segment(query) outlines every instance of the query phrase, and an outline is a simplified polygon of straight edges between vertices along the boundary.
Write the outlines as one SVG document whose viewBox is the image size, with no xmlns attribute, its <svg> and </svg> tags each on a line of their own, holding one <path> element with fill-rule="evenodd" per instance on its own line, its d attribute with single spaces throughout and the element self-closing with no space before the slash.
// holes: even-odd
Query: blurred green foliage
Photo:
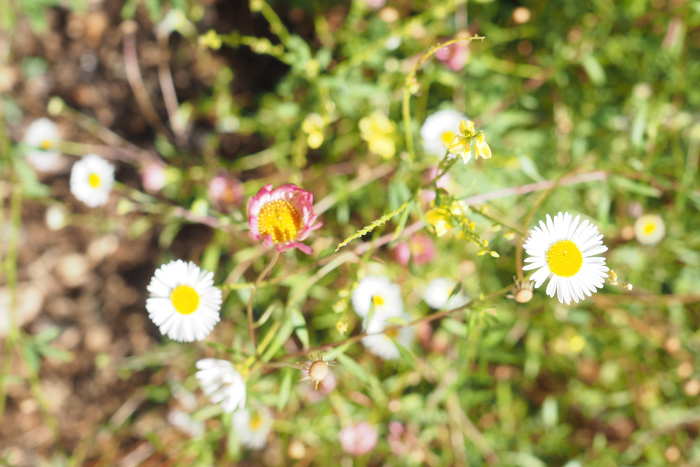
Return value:
<svg viewBox="0 0 700 467">
<path fill-rule="evenodd" d="M 381 271 L 402 286 L 407 310 L 414 319 L 431 313 L 421 299 L 422 290 L 434 277 L 452 277 L 474 299 L 508 287 L 515 272 L 516 243 L 492 219 L 525 230 L 546 214 L 566 211 L 592 218 L 606 237 L 608 265 L 635 288 L 632 295 L 612 286 L 576 306 L 561 305 L 537 290 L 533 301 L 522 305 L 501 297 L 432 323 L 430 343 L 403 350 L 398 362 L 381 362 L 355 343 L 329 352 L 337 361 L 338 389 L 325 399 L 310 403 L 291 369 L 254 371 L 248 383 L 249 400 L 277 408 L 276 439 L 262 456 L 239 448 L 230 418 L 213 406 L 203 406 L 192 417 L 208 424 L 203 436 L 163 446 L 153 434 L 148 440 L 185 466 L 247 460 L 287 466 L 286 449 L 294 439 L 305 443 L 318 465 L 351 464 L 339 447 L 338 431 L 348 423 L 369 420 L 381 434 L 375 451 L 355 460 L 357 465 L 482 465 L 486 463 L 519 466 L 699 465 L 697 393 L 688 384 L 698 381 L 700 254 L 700 198 L 698 169 L 700 152 L 700 2 L 672 0 L 484 2 L 406 0 L 375 9 L 363 2 L 250 1 L 252 16 L 265 18 L 272 32 L 258 37 L 232 31 L 207 32 L 205 13 L 211 2 L 128 0 L 121 11 L 123 18 L 135 18 L 142 7 L 155 24 L 174 9 L 200 32 L 179 45 L 196 51 L 198 61 L 218 67 L 205 92 L 179 104 L 184 124 L 211 123 L 202 147 L 194 151 L 159 133 L 152 142 L 169 165 L 162 199 L 138 193 L 120 205 L 123 214 L 140 210 L 150 214 L 130 224 L 135 237 L 158 225 L 164 261 L 173 257 L 171 244 L 186 221 L 170 207 L 180 206 L 199 216 L 213 216 L 219 228 L 203 251 L 200 263 L 224 283 L 246 261 L 258 273 L 266 263 L 259 250 L 244 239 L 245 207 L 220 209 L 207 198 L 207 183 L 222 169 L 241 180 L 247 197 L 266 184 L 298 183 L 320 200 L 329 197 L 323 229 L 312 238 L 316 257 L 287 254 L 272 276 L 277 282 L 256 292 L 256 316 L 268 315 L 257 333 L 270 338 L 261 361 L 281 361 L 290 337 L 307 348 L 343 339 L 334 327 L 342 316 L 351 331 L 360 325 L 351 310 L 337 310 L 363 273 Z M 424 218 L 425 207 L 415 196 L 426 184 L 422 172 L 439 161 L 422 153 L 418 130 L 427 115 L 449 107 L 465 113 L 483 130 L 495 156 L 489 160 L 455 164 L 450 172 L 457 185 L 446 198 L 450 200 L 586 172 L 605 171 L 605 180 L 555 188 L 552 192 L 513 196 L 472 207 L 466 215 L 500 258 L 476 255 L 482 248 L 452 234 L 435 239 L 439 253 L 430 264 L 404 267 L 394 261 L 395 242 L 362 256 L 350 253 L 330 269 L 319 264 L 343 239 L 414 198 L 406 211 L 362 240 L 367 241 Z M 410 127 L 416 143 L 416 160 L 407 153 L 401 104 L 407 74 L 430 47 L 459 33 L 486 37 L 469 43 L 467 65 L 455 72 L 433 58 L 417 72 L 418 90 L 410 102 Z M 225 59 L 230 48 L 248 50 L 287 66 L 272 90 L 257 90 L 252 99 L 238 102 L 231 83 L 251 70 L 229 66 Z M 210 348 L 239 362 L 247 359 L 245 308 L 250 291 L 243 287 L 228 294 L 221 316 L 232 324 Z M 183 368 L 190 374 L 203 348 L 169 342 L 154 354 L 134 356 L 124 368 L 125 376 L 140 369 Z M 395 123 L 396 155 L 388 160 L 369 152 L 357 124 L 377 110 Z M 629 234 L 638 212 L 661 214 L 667 227 L 666 237 L 658 246 L 643 246 Z M 416 430 L 417 445 L 401 455 L 393 454 L 386 440 L 388 422 L 396 420 Z M 261 151 L 220 158 L 222 138 L 233 133 L 256 141 Z M 321 116 L 323 143 L 311 149 L 302 124 L 310 113 Z M 22 12 L 41 31 L 43 10 L 55 2 L 22 2 Z M 147 398 L 155 404 L 168 404 L 171 386 L 146 387 Z M 36 58 L 21 62 L 26 77 L 46 73 L 46 65 Z M 314 34 L 298 36 L 290 15 L 311 21 Z M 371 183 L 356 183 L 387 164 L 391 169 Z M 45 196 L 31 176 L 16 170 L 26 186 Z M 30 347 L 34 359 L 47 354 L 44 335 L 41 346 Z M 181 382 L 188 392 L 197 390 L 193 374 Z M 5 29 L 14 19 L 4 14 Z"/>
</svg>

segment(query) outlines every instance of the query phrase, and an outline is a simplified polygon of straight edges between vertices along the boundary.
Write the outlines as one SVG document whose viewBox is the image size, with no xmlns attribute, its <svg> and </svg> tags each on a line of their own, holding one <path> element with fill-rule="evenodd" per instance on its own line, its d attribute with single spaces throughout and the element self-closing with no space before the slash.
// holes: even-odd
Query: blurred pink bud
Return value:
<svg viewBox="0 0 700 467">
<path fill-rule="evenodd" d="M 148 191 L 159 191 L 165 186 L 166 180 L 165 166 L 158 163 L 149 163 L 142 172 L 142 181 L 144 188 Z"/>
<path fill-rule="evenodd" d="M 391 448 L 393 454 L 397 456 L 401 456 L 410 452 L 413 450 L 418 449 L 418 442 L 415 431 L 415 426 L 406 427 L 402 424 L 396 421 L 391 421 L 388 426 L 388 432 L 387 440 Z"/>
<path fill-rule="evenodd" d="M 375 448 L 378 437 L 376 429 L 367 422 L 363 422 L 344 428 L 339 435 L 340 441 L 343 448 L 347 453 L 356 456 L 367 454 Z"/>
<path fill-rule="evenodd" d="M 238 205 L 243 198 L 244 194 L 244 191 L 240 182 L 236 179 L 227 175 L 218 175 L 210 181 L 208 190 L 209 198 L 213 203 L 221 205 Z"/>
<path fill-rule="evenodd" d="M 427 202 L 432 202 L 435 198 L 435 193 L 432 188 L 432 184 L 435 179 L 437 175 L 438 171 L 437 167 L 432 167 L 424 172 L 423 177 L 424 182 L 429 188 L 424 189 L 421 194 L 421 197 Z M 449 173 L 445 173 L 437 182 L 436 186 L 443 189 L 447 190 L 451 183 L 452 179 Z"/>
<path fill-rule="evenodd" d="M 318 390 L 315 390 L 313 386 L 309 384 L 303 385 L 300 386 L 300 391 L 303 397 L 310 403 L 314 403 L 323 399 L 335 389 L 337 385 L 337 378 L 333 372 L 334 371 L 329 371 L 329 372 L 323 381 L 319 385 Z M 303 377 L 308 376 L 308 371 L 304 370 L 301 370 Z"/>
<path fill-rule="evenodd" d="M 469 42 L 465 41 L 456 43 L 440 49 L 435 54 L 435 55 L 439 61 L 443 62 L 447 67 L 454 71 L 460 71 L 466 64 L 469 58 Z"/>
<path fill-rule="evenodd" d="M 408 265 L 410 259 L 413 258 L 413 264 L 416 265 L 424 264 L 432 261 L 435 256 L 436 251 L 435 246 L 431 238 L 425 235 L 419 234 L 415 234 L 410 238 L 408 243 L 400 243 L 396 248 L 396 258 L 399 263 L 404 266 Z"/>
</svg>

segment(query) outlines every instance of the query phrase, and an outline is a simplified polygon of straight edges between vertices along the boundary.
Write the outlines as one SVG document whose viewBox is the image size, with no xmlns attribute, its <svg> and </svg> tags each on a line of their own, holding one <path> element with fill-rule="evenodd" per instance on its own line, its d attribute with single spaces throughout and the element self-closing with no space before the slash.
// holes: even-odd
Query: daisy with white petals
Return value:
<svg viewBox="0 0 700 467">
<path fill-rule="evenodd" d="M 393 337 L 402 347 L 407 347 L 412 344 L 414 336 L 414 327 L 408 326 L 383 333 L 384 329 L 397 325 L 386 320 L 394 317 L 401 318 L 407 323 L 411 320 L 410 316 L 402 312 L 398 313 L 385 315 L 374 315 L 368 324 L 366 317 L 362 326 L 368 335 L 362 338 L 362 343 L 367 349 L 371 353 L 385 360 L 392 360 L 397 359 L 402 355 L 392 339 Z"/>
<path fill-rule="evenodd" d="M 580 216 L 573 217 L 569 212 L 564 214 L 560 212 L 553 219 L 547 214 L 546 223 L 540 220 L 539 227 L 532 228 L 532 233 L 523 246 L 530 257 L 524 260 L 528 264 L 522 270 L 536 270 L 529 279 L 535 282 L 535 288 L 539 288 L 548 277 L 552 277 L 545 292 L 553 298 L 555 293 L 560 303 L 570 304 L 572 299 L 577 303 L 596 292 L 596 288 L 602 288 L 608 275 L 604 257 L 596 256 L 608 250 L 602 242 L 603 235 L 599 235 L 598 228 L 586 220 L 580 223 Z"/>
<path fill-rule="evenodd" d="M 654 245 L 660 242 L 663 238 L 665 234 L 665 225 L 662 218 L 660 216 L 652 214 L 641 215 L 635 222 L 634 231 L 637 240 L 644 245 Z"/>
<path fill-rule="evenodd" d="M 423 142 L 423 147 L 426 154 L 437 156 L 444 156 L 450 146 L 455 136 L 459 134 L 460 121 L 469 119 L 466 116 L 455 110 L 449 109 L 439 111 L 426 118 L 421 128 L 420 132 Z"/>
<path fill-rule="evenodd" d="M 246 386 L 242 377 L 235 369 L 229 361 L 217 359 L 202 359 L 197 362 L 196 367 L 200 370 L 195 374 L 204 392 L 210 399 L 213 404 L 220 404 L 224 412 L 228 413 L 232 413 L 237 409 L 244 409 L 246 400 Z"/>
<path fill-rule="evenodd" d="M 160 329 L 161 333 L 176 341 L 187 342 L 205 339 L 219 320 L 219 312 L 222 302 L 222 292 L 214 286 L 213 273 L 200 268 L 192 262 L 186 263 L 180 259 L 164 265 L 157 269 L 147 289 L 151 293 L 146 303 L 146 308 L 149 313 L 149 317 Z"/>
<path fill-rule="evenodd" d="M 52 121 L 46 118 L 42 118 L 33 122 L 27 129 L 25 134 L 24 143 L 33 148 L 26 156 L 27 161 L 38 170 L 45 172 L 51 172 L 57 170 L 61 164 L 61 154 L 56 149 L 60 140 L 60 136 L 58 128 Z"/>
<path fill-rule="evenodd" d="M 73 165 L 70 178 L 70 187 L 71 191 L 76 198 L 90 207 L 95 207 L 103 205 L 107 203 L 112 188 L 114 183 L 114 166 L 98 155 L 91 154 L 84 157 Z"/>
<path fill-rule="evenodd" d="M 370 308 L 374 305 L 375 314 L 390 314 L 395 315 L 403 312 L 403 305 L 400 288 L 397 284 L 393 284 L 387 277 L 368 275 L 362 279 L 351 295 L 351 302 L 356 313 L 359 317 L 364 318 L 370 313 Z"/>
<path fill-rule="evenodd" d="M 258 410 L 247 410 L 245 409 L 236 411 L 233 416 L 233 424 L 239 440 L 242 445 L 251 449 L 259 449 L 265 446 L 272 424 L 273 419 L 268 409 L 263 407 Z"/>
</svg>

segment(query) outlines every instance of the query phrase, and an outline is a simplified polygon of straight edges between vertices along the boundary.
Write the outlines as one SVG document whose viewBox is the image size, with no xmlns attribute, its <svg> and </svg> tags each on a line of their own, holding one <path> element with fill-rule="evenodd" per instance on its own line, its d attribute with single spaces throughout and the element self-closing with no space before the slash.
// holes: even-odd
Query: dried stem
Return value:
<svg viewBox="0 0 700 467">
<path fill-rule="evenodd" d="M 136 40 L 136 34 L 137 26 L 134 21 L 126 21 L 122 24 L 123 40 L 123 51 L 126 75 L 135 97 L 138 105 L 149 124 L 158 132 L 170 136 L 157 113 L 149 97 L 143 81 L 138 62 Z"/>
</svg>

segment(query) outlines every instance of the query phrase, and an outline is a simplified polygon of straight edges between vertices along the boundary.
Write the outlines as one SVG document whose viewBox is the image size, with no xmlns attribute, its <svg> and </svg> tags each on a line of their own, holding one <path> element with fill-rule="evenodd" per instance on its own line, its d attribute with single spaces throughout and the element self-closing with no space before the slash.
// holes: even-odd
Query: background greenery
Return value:
<svg viewBox="0 0 700 467">
<path fill-rule="evenodd" d="M 415 465 L 672 465 L 700 465 L 698 393 L 700 246 L 698 163 L 700 156 L 700 2 L 676 0 L 483 2 L 401 0 L 374 8 L 364 2 L 252 2 L 130 0 L 119 6 L 96 3 L 1 0 L 2 70 L 19 77 L 2 96 L 2 176 L 3 276 L 9 294 L 14 294 L 35 246 L 20 243 L 18 224 L 27 229 L 51 205 L 66 210 L 69 225 L 92 236 L 117 235 L 123 244 L 149 244 L 151 253 L 117 273 L 138 291 L 138 299 L 112 317 L 103 311 L 105 298 L 88 287 L 60 293 L 93 296 L 99 303 L 92 309 L 107 326 L 131 315 L 143 314 L 146 281 L 157 265 L 174 258 L 192 259 L 229 287 L 220 323 L 205 344 L 179 344 L 163 338 L 148 320 L 141 323 L 149 344 L 117 357 L 108 351 L 61 350 L 65 319 L 42 329 L 30 324 L 6 337 L 2 381 L 3 425 L 17 423 L 27 389 L 36 401 L 48 437 L 33 447 L 20 435 L 0 444 L 0 456 L 7 465 L 111 465 L 142 448 L 144 465 L 226 465 L 239 461 L 254 465 Z M 295 350 L 343 340 L 334 327 L 341 318 L 358 334 L 359 320 L 342 306 L 360 275 L 380 271 L 402 286 L 407 311 L 414 319 L 430 313 L 420 294 L 433 277 L 452 277 L 473 299 L 499 291 L 513 282 L 517 241 L 494 227 L 493 219 L 526 231 L 531 209 L 535 220 L 562 210 L 592 218 L 606 238 L 608 263 L 634 291 L 611 286 L 576 306 L 561 305 L 539 290 L 527 305 L 501 297 L 431 323 L 432 336 L 421 339 L 396 362 L 382 362 L 356 344 L 336 350 L 338 386 L 328 397 L 311 403 L 297 370 L 269 365 L 250 374 L 248 398 L 277 409 L 273 435 L 262 453 L 240 449 L 229 418 L 203 398 L 194 378 L 194 361 L 208 354 L 244 362 L 249 351 L 245 312 L 249 289 L 270 255 L 247 237 L 245 200 L 266 183 L 297 183 L 322 202 L 324 227 L 309 238 L 315 255 L 285 254 L 267 285 L 256 293 L 256 318 L 269 311 L 257 336 L 274 335 L 263 360 L 278 363 Z M 486 217 L 479 203 L 466 215 L 499 258 L 476 255 L 482 248 L 452 234 L 435 239 L 439 254 L 429 265 L 402 267 L 394 260 L 394 242 L 375 248 L 360 245 L 421 220 L 427 205 L 414 200 L 404 215 L 334 254 L 342 239 L 401 205 L 426 184 L 422 174 L 439 160 L 422 154 L 418 131 L 427 114 L 450 107 L 469 115 L 485 133 L 494 158 L 452 167 L 456 198 L 601 170 L 603 179 L 490 201 Z M 37 177 L 21 158 L 22 125 L 48 111 L 69 135 L 63 152 L 80 155 L 99 145 L 120 147 L 119 185 L 109 207 L 91 212 L 77 206 L 65 189 L 66 176 Z M 123 389 L 115 408 L 73 434 L 64 425 L 66 406 L 52 405 L 43 380 L 56 369 L 57 361 L 87 360 L 93 378 L 111 368 Z M 469 44 L 469 62 L 458 72 L 431 58 L 417 72 L 418 91 L 410 100 L 410 125 L 416 148 L 412 156 L 406 144 L 402 106 L 407 75 L 429 47 L 458 35 L 485 37 Z M 124 21 L 137 22 L 138 63 L 157 119 L 145 118 L 124 73 Z M 387 159 L 369 152 L 357 123 L 378 110 L 395 122 L 396 155 Z M 376 450 L 355 460 L 342 452 L 337 436 L 342 426 L 367 419 L 380 433 Z M 207 196 L 208 181 L 223 170 L 241 182 L 247 198 L 237 205 L 216 205 Z M 668 229 L 659 246 L 639 245 L 629 230 L 639 212 L 661 214 Z M 183 393 L 199 398 L 191 416 L 206 425 L 203 435 L 191 438 L 166 423 L 168 411 L 183 408 Z M 174 128 L 157 79 L 162 56 L 177 82 L 180 129 Z M 406 424 L 417 434 L 416 452 L 393 455 L 385 437 L 392 419 Z M 158 193 L 145 194 L 137 172 L 160 156 L 167 164 L 167 185 Z M 101 41 L 71 36 L 69 25 L 98 13 L 108 20 Z M 60 78 L 76 61 L 73 48 L 95 53 L 101 66 L 92 74 Z M 301 122 L 313 112 L 325 119 L 323 145 L 311 150 Z M 159 42 L 153 29 L 173 10 L 181 12 L 169 42 Z M 86 104 L 75 89 L 88 83 L 98 90 L 97 104 Z M 307 448 L 302 459 L 290 459 L 287 447 L 297 439 Z M 71 46 L 52 56 L 45 41 L 57 38 Z M 38 97 L 32 96 L 32 82 L 48 83 Z M 102 139 L 106 128 L 116 132 L 115 144 Z M 144 332 L 132 323 L 121 334 Z M 103 90 L 128 89 L 121 98 Z"/>
</svg>

